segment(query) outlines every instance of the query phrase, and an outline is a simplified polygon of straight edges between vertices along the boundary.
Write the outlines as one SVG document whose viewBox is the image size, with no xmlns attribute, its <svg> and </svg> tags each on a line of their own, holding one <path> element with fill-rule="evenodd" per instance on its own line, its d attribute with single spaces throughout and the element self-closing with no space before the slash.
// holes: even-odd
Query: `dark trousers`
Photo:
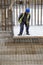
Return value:
<svg viewBox="0 0 43 65">
<path fill-rule="evenodd" d="M 26 22 L 22 22 L 20 25 L 20 34 L 24 33 L 23 32 L 24 26 L 25 24 L 26 30 L 26 34 L 30 33 L 29 32 L 29 23 L 27 26 Z"/>
</svg>

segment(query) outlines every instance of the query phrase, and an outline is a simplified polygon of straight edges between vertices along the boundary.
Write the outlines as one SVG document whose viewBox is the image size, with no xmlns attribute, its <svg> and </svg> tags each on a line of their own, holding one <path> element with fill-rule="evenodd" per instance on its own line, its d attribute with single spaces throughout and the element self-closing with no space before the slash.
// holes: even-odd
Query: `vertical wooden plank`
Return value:
<svg viewBox="0 0 43 65">
<path fill-rule="evenodd" d="M 34 12 L 35 8 L 34 6 L 35 6 L 34 4 L 33 7 L 33 27 L 35 24 L 35 10 Z"/>
<path fill-rule="evenodd" d="M 26 8 L 30 7 L 29 6 L 27 2 L 26 3 Z M 27 1 L 28 1 L 29 0 L 27 0 Z"/>
<path fill-rule="evenodd" d="M 42 0 L 41 1 L 41 26 L 42 24 Z"/>
<path fill-rule="evenodd" d="M 2 12 L 2 25 L 3 23 L 3 10 Z M 2 31 L 3 29 L 3 24 L 2 26 Z"/>
<path fill-rule="evenodd" d="M 16 25 L 18 25 L 18 4 L 16 7 Z"/>
<path fill-rule="evenodd" d="M 2 16 L 2 12 L 0 8 L 0 26 L 1 24 Z"/>
<path fill-rule="evenodd" d="M 5 28 L 5 32 L 6 30 L 6 1 L 4 0 L 4 9 L 5 21 L 5 27 L 4 25 Z"/>
<path fill-rule="evenodd" d="M 39 11 L 39 25 L 42 25 L 42 7 L 41 2 L 40 0 Z"/>
<path fill-rule="evenodd" d="M 5 23 L 6 13 L 5 9 L 2 9 L 2 30 L 6 31 L 4 30 L 6 30 L 5 27 Z"/>
<path fill-rule="evenodd" d="M 33 1 L 33 21 L 32 25 L 34 25 L 34 0 Z"/>
<path fill-rule="evenodd" d="M 23 14 L 25 11 L 25 4 L 23 2 L 22 9 Z"/>
<path fill-rule="evenodd" d="M 33 24 L 33 0 L 32 0 L 31 9 L 31 27 Z"/>
<path fill-rule="evenodd" d="M 37 27 L 38 19 L 38 5 L 36 5 L 36 25 Z"/>
<path fill-rule="evenodd" d="M 10 22 L 9 18 L 10 14 L 9 16 L 9 9 L 8 12 L 8 32 L 9 30 L 9 20 Z"/>
<path fill-rule="evenodd" d="M 7 9 L 7 13 L 6 24 L 6 31 L 9 31 L 9 24 L 8 26 L 9 22 L 9 9 Z"/>
<path fill-rule="evenodd" d="M 0 0 L 0 8 L 2 8 L 2 5 L 1 7 L 2 3 L 2 0 Z"/>
<path fill-rule="evenodd" d="M 0 9 L 0 31 L 2 31 L 2 9 Z"/>
<path fill-rule="evenodd" d="M 13 25 L 15 25 L 15 5 L 13 8 Z"/>
<path fill-rule="evenodd" d="M 6 18 L 8 18 L 8 9 L 6 7 Z"/>
<path fill-rule="evenodd" d="M 15 26 L 16 24 L 16 5 L 15 7 Z"/>
<path fill-rule="evenodd" d="M 1 0 L 0 1 L 0 7 L 1 5 Z"/>
<path fill-rule="evenodd" d="M 14 16 L 15 20 L 14 21 L 16 26 L 16 3 L 14 9 L 15 7 L 15 11 L 13 12 L 15 12 L 14 14 L 15 18 Z M 17 0 L 15 0 L 15 1 L 16 1 Z"/>
<path fill-rule="evenodd" d="M 37 0 L 36 1 L 36 25 L 37 27 L 38 19 L 38 5 Z"/>
<path fill-rule="evenodd" d="M 31 3 L 30 5 L 30 17 L 31 15 Z M 31 25 L 31 17 L 30 19 L 30 27 Z"/>
<path fill-rule="evenodd" d="M 42 6 L 42 26 L 43 24 L 43 4 Z"/>
<path fill-rule="evenodd" d="M 19 4 L 18 6 L 18 19 L 19 17 Z M 16 25 L 19 25 L 19 21 L 18 24 Z"/>
<path fill-rule="evenodd" d="M 5 21 L 4 24 L 5 24 L 4 28 L 5 26 L 5 32 L 6 30 L 6 9 L 4 9 L 4 13 L 5 17 L 4 15 L 5 19 L 4 17 Z"/>
<path fill-rule="evenodd" d="M 41 12 L 42 16 L 42 18 L 43 20 L 43 0 L 41 0 L 41 4 L 42 14 Z M 43 21 L 42 21 L 42 25 L 43 25 Z"/>
<path fill-rule="evenodd" d="M 36 1 L 35 5 L 36 3 L 35 8 L 35 25 L 37 25 L 37 9 L 38 5 L 37 4 L 37 0 L 34 1 Z"/>
<path fill-rule="evenodd" d="M 37 25 L 39 26 L 39 4 L 38 0 L 37 0 L 38 4 L 38 21 Z"/>
<path fill-rule="evenodd" d="M 9 22 L 8 20 L 9 24 L 8 22 L 9 31 L 12 31 L 12 12 L 13 11 L 9 10 Z"/>
<path fill-rule="evenodd" d="M 5 4 L 5 6 L 8 6 L 8 0 L 4 0 Z"/>
<path fill-rule="evenodd" d="M 18 5 L 16 3 L 16 26 L 18 23 Z"/>
<path fill-rule="evenodd" d="M 39 10 L 38 5 L 38 1 L 36 0 L 35 11 L 35 25 L 37 26 L 38 25 L 39 15 Z"/>
<path fill-rule="evenodd" d="M 41 25 L 41 5 L 39 5 L 39 25 Z"/>
</svg>

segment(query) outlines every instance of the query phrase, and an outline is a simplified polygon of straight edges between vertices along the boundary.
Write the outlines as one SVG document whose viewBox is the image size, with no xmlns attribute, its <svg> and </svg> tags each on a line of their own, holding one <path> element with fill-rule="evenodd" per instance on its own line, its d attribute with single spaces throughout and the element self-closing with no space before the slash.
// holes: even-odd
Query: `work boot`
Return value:
<svg viewBox="0 0 43 65">
<path fill-rule="evenodd" d="M 30 35 L 28 32 L 26 35 Z"/>
<path fill-rule="evenodd" d="M 18 34 L 19 36 L 23 34 Z"/>
</svg>

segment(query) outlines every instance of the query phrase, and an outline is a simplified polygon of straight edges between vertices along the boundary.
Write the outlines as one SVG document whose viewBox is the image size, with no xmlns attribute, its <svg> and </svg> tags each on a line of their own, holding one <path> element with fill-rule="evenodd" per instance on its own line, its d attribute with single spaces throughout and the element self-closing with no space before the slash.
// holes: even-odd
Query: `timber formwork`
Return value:
<svg viewBox="0 0 43 65">
<path fill-rule="evenodd" d="M 26 39 L 22 37 L 20 38 L 19 36 L 18 38 L 15 39 L 15 38 L 13 38 L 14 40 L 13 40 L 14 42 L 12 42 L 11 41 L 4 44 L 0 44 L 0 63 L 1 63 L 1 65 L 43 65 L 43 37 L 32 37 L 30 38 L 30 37 L 27 37 Z M 28 41 L 26 41 L 28 39 Z M 24 39 L 25 41 L 23 41 Z M 19 38 L 19 39 L 18 38 Z M 17 40 L 17 41 L 16 40 Z M 29 41 L 30 40 L 30 41 Z"/>
<path fill-rule="evenodd" d="M 0 20 L 1 18 L 0 23 L 0 30 L 1 28 L 0 33 L 0 34 L 1 43 L 3 39 L 3 44 L 6 40 L 6 39 L 11 37 L 12 35 L 12 12 L 10 8 L 9 10 L 10 3 L 11 5 L 11 0 L 0 0 L 0 14 L 1 12 L 0 16 Z M 8 41 L 8 40 L 7 39 L 7 41 Z"/>
<path fill-rule="evenodd" d="M 11 32 L 12 32 L 12 15 L 11 15 L 12 13 L 11 13 L 12 11 L 8 9 L 8 17 L 6 17 L 6 7 L 5 8 L 4 7 L 1 7 L 1 10 L 2 10 L 2 32 L 0 32 L 0 40 L 1 42 L 0 42 L 0 65 L 43 65 L 43 37 L 40 37 L 40 36 L 39 37 L 31 37 L 31 36 L 21 37 L 21 36 L 20 37 L 12 37 L 11 35 L 13 34 Z M 1 3 L 2 1 L 6 1 L 6 0 L 0 0 Z M 4 42 L 3 40 L 7 40 Z M 12 0 L 12 1 L 15 1 L 15 0 Z M 7 23 L 8 22 L 8 23 Z M 11 31 L 11 32 L 10 31 Z M 10 33 L 9 32 L 10 32 Z M 8 34 L 9 33 L 9 34 Z M 8 35 L 7 34 L 8 34 Z M 2 39 L 3 39 L 3 40 Z"/>
</svg>

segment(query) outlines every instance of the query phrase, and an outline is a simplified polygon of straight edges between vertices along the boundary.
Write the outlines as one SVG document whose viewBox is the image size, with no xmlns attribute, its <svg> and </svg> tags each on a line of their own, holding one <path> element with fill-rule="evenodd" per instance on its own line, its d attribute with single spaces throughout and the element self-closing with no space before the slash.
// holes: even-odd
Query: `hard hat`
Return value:
<svg viewBox="0 0 43 65">
<path fill-rule="evenodd" d="M 29 7 L 28 9 L 27 7 L 25 12 L 29 13 L 30 11 Z"/>
</svg>

